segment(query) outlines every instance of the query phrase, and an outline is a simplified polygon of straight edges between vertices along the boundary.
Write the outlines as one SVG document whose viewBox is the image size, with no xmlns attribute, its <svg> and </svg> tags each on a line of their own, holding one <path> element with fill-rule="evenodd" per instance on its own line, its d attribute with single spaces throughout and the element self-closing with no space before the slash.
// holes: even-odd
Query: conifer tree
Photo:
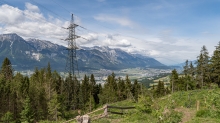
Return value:
<svg viewBox="0 0 220 123">
<path fill-rule="evenodd" d="M 92 99 L 91 98 L 90 96 L 90 101 L 91 103 L 91 99 L 93 102 L 94 100 L 95 108 L 96 106 L 99 102 L 99 97 L 98 96 L 99 92 L 99 88 L 97 84 L 96 83 L 95 78 L 93 74 L 91 74 L 90 81 L 90 88 L 92 89 L 90 89 L 92 97 L 94 98 Z"/>
<path fill-rule="evenodd" d="M 48 102 L 48 109 L 49 119 L 54 121 L 58 121 L 58 118 L 61 114 L 60 110 L 61 108 L 61 103 L 59 103 L 58 97 L 57 93 L 53 93 L 52 96 L 51 100 Z"/>
<path fill-rule="evenodd" d="M 19 115 L 20 112 L 22 108 L 21 104 L 21 100 L 25 100 L 25 96 L 28 94 L 26 92 L 24 95 L 23 90 L 20 89 L 25 87 L 22 87 L 22 86 L 24 82 L 24 78 L 22 74 L 18 73 L 17 73 L 11 82 L 10 91 L 11 91 L 10 94 L 11 100 L 10 98 L 11 104 L 11 111 L 13 114 L 15 119 L 18 119 Z"/>
<path fill-rule="evenodd" d="M 164 82 L 161 82 L 159 79 L 158 85 L 155 92 L 158 98 L 159 97 L 164 96 L 166 91 L 164 86 Z"/>
<path fill-rule="evenodd" d="M 117 82 L 118 86 L 117 84 L 118 90 L 117 88 L 118 91 L 117 92 L 118 100 L 120 101 L 126 99 L 126 89 L 124 80 L 119 77 L 118 80 L 118 84 Z"/>
<path fill-rule="evenodd" d="M 195 74 L 195 70 L 193 69 L 195 69 L 192 62 L 190 62 L 189 69 L 189 73 L 191 77 L 192 75 L 192 78 Z"/>
<path fill-rule="evenodd" d="M 13 76 L 13 70 L 12 65 L 9 59 L 6 57 L 3 62 L 1 68 L 1 74 L 3 74 L 6 79 L 11 80 Z"/>
<path fill-rule="evenodd" d="M 112 74 L 108 76 L 105 84 L 104 85 L 103 90 L 102 88 L 100 96 L 101 100 L 102 105 L 103 104 L 117 101 L 117 85 L 115 77 L 115 75 L 113 72 Z"/>
<path fill-rule="evenodd" d="M 200 82 L 201 80 L 201 85 L 203 89 L 204 84 L 205 80 L 207 83 L 208 79 L 207 81 L 208 74 L 207 73 L 209 70 L 208 63 L 209 65 L 209 57 L 208 52 L 205 46 L 203 46 L 200 52 L 200 55 L 198 56 L 197 65 L 197 73 L 199 80 Z"/>
<path fill-rule="evenodd" d="M 87 102 L 89 102 L 90 94 L 90 92 L 89 79 L 90 78 L 85 75 L 83 80 L 82 81 L 81 90 L 82 88 L 82 97 L 83 107 L 85 108 Z"/>
<path fill-rule="evenodd" d="M 32 123 L 34 119 L 34 112 L 32 111 L 31 102 L 29 97 L 27 97 L 24 102 L 23 107 L 23 109 L 21 113 L 20 112 L 21 117 L 21 121 L 27 123 Z"/>
<path fill-rule="evenodd" d="M 220 43 L 219 41 L 218 46 L 216 46 L 216 48 L 211 59 L 211 66 L 212 74 L 211 77 L 212 75 L 212 80 L 213 82 L 218 84 L 218 87 L 220 87 Z"/>
<path fill-rule="evenodd" d="M 7 111 L 14 112 L 11 110 L 13 110 L 11 105 L 13 104 L 13 98 L 14 94 L 11 93 L 11 88 L 12 90 L 11 83 L 13 76 L 13 70 L 10 60 L 6 57 L 2 63 L 1 69 L 0 72 L 0 77 L 1 81 L 0 79 L 1 86 L 0 84 L 0 89 L 2 89 L 1 92 L 1 100 L 0 98 L 2 105 L 2 113 L 6 113 Z"/>
<path fill-rule="evenodd" d="M 174 91 L 176 87 L 177 89 L 178 83 L 178 74 L 175 68 L 172 72 L 170 80 L 171 84 L 171 86 L 172 94 Z"/>
<path fill-rule="evenodd" d="M 183 72 L 184 72 L 185 75 L 188 75 L 189 73 L 189 67 L 188 60 L 186 60 Z"/>
<path fill-rule="evenodd" d="M 137 79 L 135 79 L 134 84 L 131 86 L 133 86 L 132 89 L 133 96 L 136 102 L 138 102 L 138 98 L 139 90 L 140 89 L 139 86 Z"/>
<path fill-rule="evenodd" d="M 127 98 L 130 98 L 131 91 L 132 89 L 132 85 L 130 80 L 127 74 L 125 80 L 126 92 Z"/>
</svg>

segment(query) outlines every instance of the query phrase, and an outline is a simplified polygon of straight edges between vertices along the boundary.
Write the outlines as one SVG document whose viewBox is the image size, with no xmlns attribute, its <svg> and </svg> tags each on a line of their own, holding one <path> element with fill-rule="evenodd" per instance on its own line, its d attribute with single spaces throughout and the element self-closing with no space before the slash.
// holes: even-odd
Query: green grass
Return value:
<svg viewBox="0 0 220 123">
<path fill-rule="evenodd" d="M 196 117 L 187 122 L 188 123 L 220 123 L 220 119 L 212 118 L 202 118 Z"/>
<path fill-rule="evenodd" d="M 151 99 L 149 95 L 140 96 L 138 103 L 136 103 L 131 100 L 127 100 L 108 104 L 114 106 L 135 106 L 135 109 L 125 110 L 124 111 L 125 114 L 123 115 L 110 114 L 109 117 L 95 120 L 91 121 L 94 123 L 146 123 L 144 122 L 151 123 L 161 122 L 164 123 L 175 122 L 179 122 L 183 119 L 185 115 L 190 113 L 191 116 L 187 117 L 187 123 L 216 123 L 220 122 L 220 89 L 203 89 L 199 90 L 194 90 L 186 92 L 186 91 L 181 92 L 181 91 L 168 95 L 164 96 L 160 98 Z M 92 117 L 96 115 L 103 113 L 103 110 L 101 110 L 89 116 Z M 115 109 L 111 109 L 111 111 L 119 112 L 122 110 Z M 199 109 L 197 112 L 197 102 L 199 102 Z M 98 107 L 102 109 L 102 106 Z"/>
</svg>

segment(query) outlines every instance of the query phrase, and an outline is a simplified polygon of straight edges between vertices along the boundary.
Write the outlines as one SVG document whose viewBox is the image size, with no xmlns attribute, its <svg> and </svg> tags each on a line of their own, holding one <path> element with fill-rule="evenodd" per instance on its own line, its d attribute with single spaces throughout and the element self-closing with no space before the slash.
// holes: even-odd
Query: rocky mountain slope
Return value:
<svg viewBox="0 0 220 123">
<path fill-rule="evenodd" d="M 13 34 L 0 34 L 0 61 L 3 61 L 4 58 L 7 57 L 12 61 L 13 67 L 17 70 L 26 70 L 30 69 L 32 70 L 36 67 L 40 68 L 47 66 L 47 63 L 50 62 L 52 68 L 59 71 L 64 71 L 66 64 L 66 57 L 67 51 L 65 47 L 60 45 L 55 44 L 48 41 L 36 39 L 29 39 L 25 40 L 16 34 L 12 33 Z M 154 68 L 167 67 L 156 60 L 152 58 L 143 56 L 136 54 L 130 54 L 120 49 L 114 49 L 107 47 L 100 47 L 96 46 L 91 48 L 83 47 L 77 50 L 77 55 L 79 70 L 98 69 L 106 69 L 115 70 L 127 68 L 142 67 L 152 67 Z"/>
</svg>

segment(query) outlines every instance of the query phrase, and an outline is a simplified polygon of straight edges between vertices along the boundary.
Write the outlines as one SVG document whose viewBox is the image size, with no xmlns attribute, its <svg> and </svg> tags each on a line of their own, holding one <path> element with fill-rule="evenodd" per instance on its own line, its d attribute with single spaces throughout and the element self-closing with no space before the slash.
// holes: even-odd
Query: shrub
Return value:
<svg viewBox="0 0 220 123">
<path fill-rule="evenodd" d="M 212 115 L 211 111 L 207 109 L 203 109 L 196 112 L 196 117 L 205 117 L 203 118 L 210 117 Z"/>
</svg>

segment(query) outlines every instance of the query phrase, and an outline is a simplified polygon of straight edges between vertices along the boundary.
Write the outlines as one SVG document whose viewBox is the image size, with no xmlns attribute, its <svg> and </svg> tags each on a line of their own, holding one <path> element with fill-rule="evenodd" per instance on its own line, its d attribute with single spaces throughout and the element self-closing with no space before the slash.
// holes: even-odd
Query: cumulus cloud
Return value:
<svg viewBox="0 0 220 123">
<path fill-rule="evenodd" d="M 183 40 L 185 39 L 179 40 L 181 39 L 174 37 L 170 37 L 172 38 L 179 39 L 174 43 L 170 43 L 164 42 L 161 38 L 159 34 L 158 37 L 146 36 L 148 37 L 144 40 L 136 38 L 128 37 L 117 34 L 97 34 L 93 34 L 85 35 L 85 37 L 88 36 L 86 37 L 92 41 L 85 41 L 80 45 L 95 46 L 107 46 L 113 48 L 119 48 L 130 53 L 135 54 L 140 54 L 154 58 L 155 58 L 163 63 L 168 64 L 177 64 L 183 62 L 187 59 L 191 59 L 196 58 L 197 53 L 198 52 L 191 47 L 197 44 L 192 43 L 191 40 Z M 183 57 L 179 54 L 185 54 L 185 57 Z M 195 57 L 190 57 L 190 56 L 194 56 Z M 189 43 L 186 42 L 191 42 Z"/>
<path fill-rule="evenodd" d="M 89 46 L 106 46 L 114 48 L 122 48 L 131 47 L 132 45 L 129 40 L 129 39 L 123 36 L 116 34 L 108 34 L 98 33 L 100 34 L 96 33 L 89 33 L 85 35 L 80 36 L 86 39 L 82 39 L 82 38 L 78 40 L 78 44 L 80 45 Z"/>
<path fill-rule="evenodd" d="M 40 11 L 38 7 L 39 6 L 33 5 L 30 3 L 25 3 L 25 6 L 27 10 L 34 12 L 39 12 Z"/>
<path fill-rule="evenodd" d="M 102 42 L 102 45 L 106 46 L 119 47 L 130 47 L 131 45 L 131 43 L 125 38 L 121 36 L 116 34 L 117 35 L 112 35 L 108 34 L 110 35 L 105 36 L 105 38 Z"/>
<path fill-rule="evenodd" d="M 23 12 L 17 8 L 10 6 L 5 4 L 5 5 L 0 6 L 0 18 L 1 18 L 0 20 L 1 24 L 7 25 L 17 23 L 22 23 L 20 22 L 24 21 L 23 15 L 24 16 Z"/>
<path fill-rule="evenodd" d="M 83 37 L 78 39 L 78 44 L 81 45 L 88 45 L 95 44 L 93 43 L 98 41 L 98 34 L 93 33 L 89 33 L 85 35 L 80 36 Z"/>
<path fill-rule="evenodd" d="M 199 44 L 193 43 L 193 39 L 188 40 L 180 37 L 175 37 L 172 30 L 163 30 L 157 35 L 144 35 L 143 37 L 137 38 L 130 37 L 117 34 L 97 33 L 83 33 L 79 35 L 88 40 L 80 39 L 77 40 L 78 45 L 87 46 L 108 46 L 114 48 L 120 48 L 131 53 L 137 53 L 155 58 L 163 63 L 169 64 L 172 63 L 179 63 L 179 61 L 183 61 L 187 58 L 195 58 L 198 53 L 195 48 Z M 47 17 L 41 13 L 40 9 L 35 5 L 26 2 L 25 6 L 26 6 L 24 10 L 19 9 L 8 5 L 1 5 L 0 8 L 0 33 L 16 33 L 25 38 L 37 38 L 42 39 L 49 40 L 55 43 L 63 45 L 67 45 L 67 42 L 62 41 L 59 39 L 65 39 L 68 35 L 68 31 L 60 27 L 68 27 L 69 23 L 68 21 L 62 21 L 50 15 Z M 94 18 L 97 20 L 110 23 L 115 23 L 125 27 L 129 27 L 131 28 L 136 24 L 125 17 L 121 17 L 106 15 L 99 15 Z M 80 24 L 80 18 L 75 18 L 77 24 Z M 179 54 L 184 54 L 185 56 L 184 58 Z M 175 58 L 174 62 L 171 61 Z"/>
<path fill-rule="evenodd" d="M 110 23 L 114 23 L 119 24 L 119 25 L 128 27 L 133 28 L 135 24 L 135 23 L 128 19 L 129 18 L 123 17 L 117 17 L 112 15 L 100 14 L 94 17 L 95 20 L 96 18 L 96 20 Z"/>
<path fill-rule="evenodd" d="M 16 33 L 25 38 L 38 38 L 47 40 L 51 40 L 55 43 L 66 45 L 66 43 L 59 40 L 64 39 L 66 35 L 67 37 L 68 31 L 61 28 L 62 27 L 67 27 L 68 23 L 69 22 L 64 22 L 58 19 L 52 19 L 54 20 L 50 19 L 54 17 L 51 16 L 47 19 L 40 11 L 40 10 L 37 6 L 30 3 L 25 3 L 25 10 L 21 10 L 15 7 L 10 6 L 5 4 L 0 6 L 0 15 L 1 21 L 0 19 L 0 24 L 3 25 L 1 29 L 0 27 L 0 32 L 3 33 Z"/>
</svg>

